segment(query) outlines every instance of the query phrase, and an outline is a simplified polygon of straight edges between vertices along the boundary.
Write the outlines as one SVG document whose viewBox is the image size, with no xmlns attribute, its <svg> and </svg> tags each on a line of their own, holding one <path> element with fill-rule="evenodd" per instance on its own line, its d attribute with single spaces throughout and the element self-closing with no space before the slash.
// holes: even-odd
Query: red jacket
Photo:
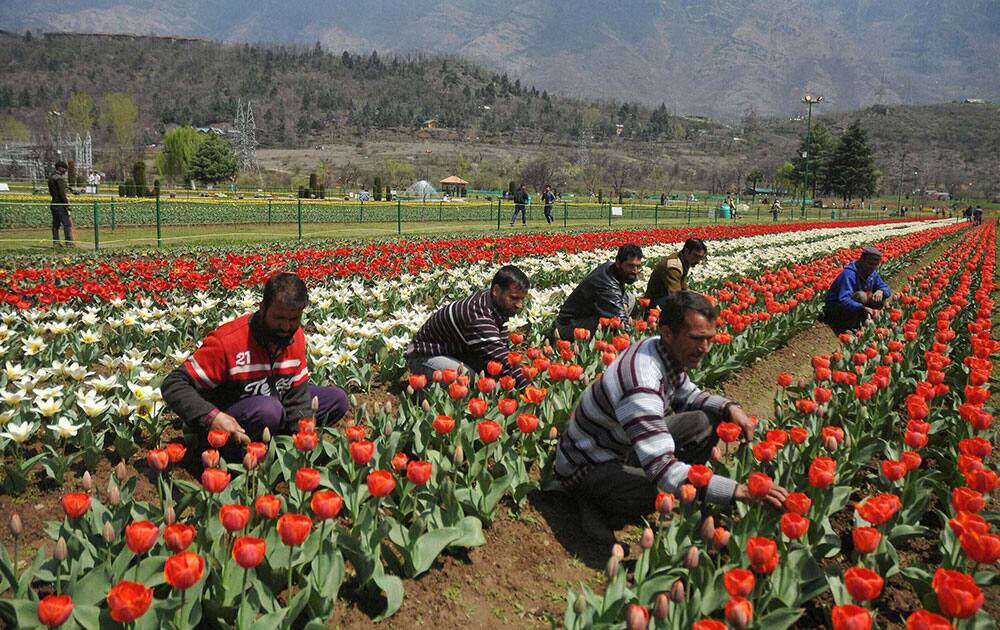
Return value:
<svg viewBox="0 0 1000 630">
<path fill-rule="evenodd" d="M 196 351 L 164 380 L 161 390 L 167 405 L 186 421 L 204 421 L 206 416 L 216 409 L 224 410 L 239 400 L 251 396 L 274 396 L 283 403 L 289 422 L 309 416 L 308 374 L 304 334 L 301 328 L 296 331 L 290 344 L 272 355 L 265 346 L 263 329 L 257 313 L 246 315 L 224 324 L 209 334 Z"/>
</svg>

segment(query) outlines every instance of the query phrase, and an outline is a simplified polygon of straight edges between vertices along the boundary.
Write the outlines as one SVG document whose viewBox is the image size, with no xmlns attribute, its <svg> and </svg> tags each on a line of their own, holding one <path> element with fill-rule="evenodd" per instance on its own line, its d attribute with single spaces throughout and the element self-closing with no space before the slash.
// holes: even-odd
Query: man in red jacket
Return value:
<svg viewBox="0 0 1000 630">
<path fill-rule="evenodd" d="M 287 433 L 297 420 L 312 416 L 311 402 L 314 397 L 318 399 L 317 424 L 334 423 L 346 413 L 349 404 L 345 391 L 335 386 L 320 387 L 309 384 L 304 333 L 301 327 L 301 317 L 308 300 L 307 287 L 301 279 L 290 273 L 278 273 L 265 283 L 262 301 L 257 311 L 226 323 L 209 334 L 198 349 L 184 363 L 173 370 L 162 383 L 161 390 L 165 403 L 186 422 L 199 426 L 204 430 L 223 429 L 242 444 L 261 439 L 265 427 L 273 434 Z"/>
</svg>

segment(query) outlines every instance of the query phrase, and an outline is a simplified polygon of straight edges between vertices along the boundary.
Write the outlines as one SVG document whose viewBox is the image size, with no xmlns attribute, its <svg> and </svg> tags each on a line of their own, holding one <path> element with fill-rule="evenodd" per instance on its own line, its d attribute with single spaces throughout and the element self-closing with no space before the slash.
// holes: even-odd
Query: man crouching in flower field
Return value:
<svg viewBox="0 0 1000 630">
<path fill-rule="evenodd" d="M 636 282 L 643 263 L 644 256 L 638 244 L 627 244 L 620 247 L 614 260 L 603 263 L 586 276 L 567 298 L 558 313 L 555 323 L 555 331 L 561 339 L 568 340 L 573 339 L 574 328 L 582 328 L 594 333 L 598 327 L 601 318 L 616 318 L 625 332 L 632 329 L 631 313 L 635 305 L 635 296 L 627 291 L 627 286 Z"/>
<path fill-rule="evenodd" d="M 870 246 L 864 247 L 858 260 L 850 263 L 842 270 L 826 292 L 825 298 L 823 318 L 837 334 L 856 329 L 886 304 L 891 296 L 890 288 L 877 272 L 882 256 L 880 249 Z"/>
<path fill-rule="evenodd" d="M 194 354 L 167 376 L 160 388 L 166 404 L 185 421 L 206 429 L 222 429 L 242 443 L 261 440 L 265 427 L 272 434 L 280 434 L 299 419 L 312 416 L 311 403 L 313 396 L 319 401 L 315 421 L 320 424 L 335 422 L 347 412 L 348 400 L 344 391 L 334 386 L 322 387 L 309 385 L 305 339 L 301 326 L 302 313 L 308 302 L 308 290 L 303 280 L 290 273 L 278 273 L 265 283 L 262 301 L 258 310 L 226 323 L 209 334 Z"/>
<path fill-rule="evenodd" d="M 614 535 L 602 516 L 612 517 L 615 521 L 636 519 L 652 511 L 659 491 L 680 494 L 683 501 L 698 498 L 726 506 L 734 501 L 759 502 L 781 511 L 788 492 L 775 484 L 765 497 L 753 498 L 745 484 L 715 474 L 691 496 L 683 496 L 680 489 L 688 480 L 691 464 L 705 464 L 717 443 L 716 425 L 725 419 L 739 426 L 746 441 L 751 439 L 756 425 L 736 403 L 701 390 L 689 378 L 685 370 L 699 366 L 716 332 L 717 311 L 702 294 L 685 290 L 667 296 L 660 317 L 660 336 L 648 338 L 629 347 L 587 388 L 559 441 L 553 473 L 561 488 L 578 498 L 583 531 L 600 542 L 614 541 Z"/>
<path fill-rule="evenodd" d="M 448 369 L 466 373 L 470 369 L 474 372 L 482 372 L 490 361 L 502 365 L 500 374 L 512 376 L 521 388 L 529 384 L 518 365 L 513 366 L 508 363 L 509 343 L 507 320 L 521 310 L 531 284 L 528 278 L 517 266 L 508 265 L 499 269 L 493 278 L 489 289 L 481 289 L 469 296 L 445 306 L 434 313 L 415 334 L 406 351 L 407 366 L 412 373 L 433 377 L 434 372 Z"/>
</svg>

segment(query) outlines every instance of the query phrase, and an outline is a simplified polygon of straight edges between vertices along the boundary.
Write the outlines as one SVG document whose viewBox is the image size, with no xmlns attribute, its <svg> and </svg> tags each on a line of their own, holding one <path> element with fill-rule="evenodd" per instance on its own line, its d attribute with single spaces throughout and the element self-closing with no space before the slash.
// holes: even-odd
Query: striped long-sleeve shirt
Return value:
<svg viewBox="0 0 1000 630">
<path fill-rule="evenodd" d="M 508 342 L 507 319 L 499 314 L 495 308 L 490 290 L 483 289 L 467 297 L 447 305 L 435 312 L 415 334 L 407 350 L 407 355 L 450 356 L 462 362 L 475 372 L 483 371 L 489 361 L 496 361 L 504 367 L 502 373 L 515 377 L 519 388 L 529 384 L 518 366 L 511 366 L 508 361 L 509 346 Z"/>
<path fill-rule="evenodd" d="M 557 476 L 570 488 L 580 481 L 591 467 L 608 462 L 625 461 L 633 449 L 648 478 L 662 491 L 675 493 L 686 480 L 690 466 L 675 457 L 675 444 L 665 420 L 666 415 L 699 409 L 719 418 L 728 400 L 721 396 L 704 392 L 693 383 L 684 370 L 674 368 L 663 350 L 659 337 L 653 337 L 634 344 L 619 356 L 584 393 L 570 420 L 568 428 L 560 438 L 554 468 Z M 706 490 L 705 500 L 717 503 L 731 503 L 737 483 L 721 475 L 713 475 Z"/>
</svg>

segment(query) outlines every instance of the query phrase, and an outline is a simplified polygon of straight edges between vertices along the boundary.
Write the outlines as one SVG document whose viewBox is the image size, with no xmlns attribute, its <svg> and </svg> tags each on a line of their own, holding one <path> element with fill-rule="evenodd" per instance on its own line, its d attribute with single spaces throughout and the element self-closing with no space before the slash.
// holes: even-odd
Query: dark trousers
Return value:
<svg viewBox="0 0 1000 630">
<path fill-rule="evenodd" d="M 288 424 L 284 407 L 278 398 L 269 396 L 251 396 L 238 401 L 223 411 L 234 417 L 254 441 L 259 441 L 266 427 L 272 435 L 292 433 L 296 428 Z M 309 386 L 310 396 L 318 398 L 318 408 L 316 416 L 317 425 L 333 424 L 347 413 L 348 405 L 348 397 L 343 390 L 335 386 Z"/>
<path fill-rule="evenodd" d="M 857 310 L 842 306 L 838 304 L 832 305 L 824 305 L 823 317 L 824 321 L 833 329 L 834 333 L 839 335 L 844 332 L 853 331 L 859 328 L 869 317 L 868 311 L 864 309 Z"/>
<path fill-rule="evenodd" d="M 544 215 L 547 222 L 549 224 L 553 223 L 554 220 L 552 210 L 552 205 L 544 205 Z"/>
<path fill-rule="evenodd" d="M 646 475 L 633 449 L 625 461 L 610 462 L 593 467 L 573 489 L 573 494 L 590 503 L 608 516 L 629 521 L 646 515 L 654 510 L 658 488 Z M 705 464 L 718 440 L 715 430 L 716 423 L 703 411 L 688 411 L 665 417 L 667 425 L 675 444 L 675 457 L 686 464 Z"/>
<path fill-rule="evenodd" d="M 524 204 L 515 204 L 515 208 L 511 220 L 512 226 L 516 221 L 516 219 L 519 213 L 520 213 L 522 220 L 522 224 L 526 224 L 526 210 Z"/>
<path fill-rule="evenodd" d="M 61 226 L 63 230 L 64 239 L 67 244 L 72 244 L 73 240 L 71 214 L 68 206 L 62 205 L 51 205 L 50 208 L 52 220 L 51 226 L 53 245 L 59 246 L 59 231 Z"/>
</svg>

